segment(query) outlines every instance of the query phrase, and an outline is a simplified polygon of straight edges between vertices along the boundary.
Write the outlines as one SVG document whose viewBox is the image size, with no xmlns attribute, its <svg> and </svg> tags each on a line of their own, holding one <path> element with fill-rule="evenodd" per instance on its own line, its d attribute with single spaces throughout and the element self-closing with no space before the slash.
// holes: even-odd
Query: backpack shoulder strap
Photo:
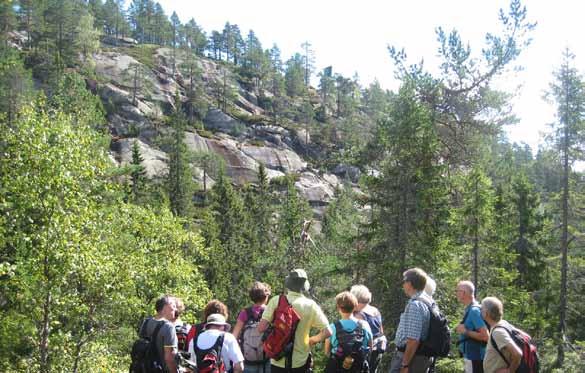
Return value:
<svg viewBox="0 0 585 373">
<path fill-rule="evenodd" d="M 212 348 L 217 352 L 218 360 L 219 365 L 218 368 L 220 371 L 225 370 L 221 368 L 223 366 L 222 353 L 223 346 L 225 334 L 225 332 L 224 332 L 217 338 L 215 343 L 213 347 Z"/>
<path fill-rule="evenodd" d="M 417 297 L 416 300 L 417 300 L 424 304 L 428 309 L 431 313 L 433 310 L 433 304 L 423 297 Z"/>
<path fill-rule="evenodd" d="M 339 342 L 339 334 L 341 329 L 342 331 L 343 327 L 340 320 L 338 320 L 334 322 L 334 324 L 336 331 L 336 337 Z"/>
<path fill-rule="evenodd" d="M 245 310 L 247 317 L 246 323 L 250 322 L 251 321 L 258 321 L 259 319 L 260 318 L 256 317 L 253 311 L 253 306 L 246 308 Z"/>
<path fill-rule="evenodd" d="M 504 329 L 507 333 L 511 335 L 511 331 L 507 328 L 503 326 L 499 325 L 501 326 L 496 326 L 491 330 L 490 335 L 490 341 L 495 350 L 496 350 L 501 357 L 508 367 L 510 364 L 506 358 L 501 351 L 499 347 L 498 347 L 493 335 L 494 330 L 498 328 Z"/>
<path fill-rule="evenodd" d="M 144 318 L 139 329 L 138 334 L 138 335 L 140 338 L 145 337 L 146 330 L 146 326 L 149 320 L 153 318 L 146 318 L 145 320 Z"/>
<path fill-rule="evenodd" d="M 165 321 L 162 320 L 158 322 L 158 324 L 154 330 L 152 337 L 152 340 L 155 341 L 157 337 L 159 332 L 163 325 L 164 325 Z"/>
</svg>

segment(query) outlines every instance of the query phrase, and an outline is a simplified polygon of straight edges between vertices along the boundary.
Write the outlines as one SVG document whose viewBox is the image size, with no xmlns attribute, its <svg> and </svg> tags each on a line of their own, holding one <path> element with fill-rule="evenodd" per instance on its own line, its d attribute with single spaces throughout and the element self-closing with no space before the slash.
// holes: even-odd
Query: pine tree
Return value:
<svg viewBox="0 0 585 373">
<path fill-rule="evenodd" d="M 2 53 L 2 50 L 8 48 L 8 32 L 14 30 L 16 25 L 16 18 L 12 1 L 6 0 L 0 0 L 0 53 Z"/>
<path fill-rule="evenodd" d="M 370 175 L 366 177 L 368 197 L 367 201 L 370 206 L 370 220 L 361 235 L 368 243 L 369 268 L 367 281 L 378 291 L 389 292 L 388 300 L 381 304 L 388 319 L 394 320 L 398 317 L 401 305 L 392 300 L 400 297 L 400 289 L 391 285 L 399 282 L 402 272 L 410 266 L 416 265 L 427 269 L 432 273 L 443 253 L 447 240 L 447 222 L 449 217 L 447 206 L 447 187 L 443 178 L 444 167 L 441 163 L 438 140 L 427 108 L 417 100 L 412 82 L 405 81 L 401 87 L 398 95 L 389 107 L 385 119 L 379 122 L 374 138 L 368 145 L 372 153 L 371 165 L 380 171 L 380 175 Z"/>
<path fill-rule="evenodd" d="M 140 152 L 140 148 L 137 141 L 135 140 L 132 146 L 132 157 L 131 162 L 132 170 L 130 175 L 131 177 L 132 188 L 131 189 L 131 199 L 134 203 L 139 200 L 144 187 L 146 171 L 142 163 L 144 161 L 142 157 Z"/>
<path fill-rule="evenodd" d="M 32 97 L 33 91 L 33 86 L 31 74 L 24 66 L 23 62 L 16 52 L 11 50 L 0 51 L 0 113 L 5 113 L 7 122 L 11 125 L 14 121 L 21 107 L 26 101 Z"/>
<path fill-rule="evenodd" d="M 180 44 L 180 30 L 182 25 L 178 16 L 174 11 L 170 19 L 171 20 L 172 34 L 172 75 L 175 76 L 176 60 L 177 49 Z"/>
<path fill-rule="evenodd" d="M 584 159 L 583 144 L 585 140 L 585 87 L 582 77 L 570 63 L 575 57 L 567 48 L 563 54 L 562 66 L 554 74 L 555 81 L 551 82 L 549 95 L 554 99 L 558 107 L 557 111 L 558 122 L 553 124 L 554 134 L 554 141 L 561 160 L 562 175 L 561 184 L 561 237 L 560 241 L 561 263 L 561 270 L 559 324 L 558 330 L 559 336 L 557 359 L 557 365 L 562 368 L 564 360 L 564 343 L 566 336 L 567 302 L 568 284 L 568 254 L 569 244 L 574 239 L 569 237 L 570 225 L 570 201 L 571 197 L 570 178 L 572 166 L 576 160 Z"/>
<path fill-rule="evenodd" d="M 75 46 L 80 50 L 83 57 L 83 62 L 91 67 L 93 63 L 92 54 L 98 50 L 99 46 L 99 31 L 94 28 L 94 17 L 88 13 L 83 15 L 82 15 L 77 26 L 77 31 L 75 39 Z"/>
<path fill-rule="evenodd" d="M 312 49 L 312 43 L 306 41 L 300 45 L 303 50 L 303 67 L 304 75 L 303 73 L 304 83 L 307 88 L 310 84 L 310 80 L 315 69 L 315 53 Z"/>
<path fill-rule="evenodd" d="M 306 88 L 303 81 L 304 77 L 303 62 L 303 57 L 297 53 L 286 62 L 285 79 L 286 91 L 288 96 L 293 97 L 301 96 L 304 92 Z"/>
<path fill-rule="evenodd" d="M 188 150 L 184 140 L 185 139 L 186 119 L 182 109 L 182 105 L 179 94 L 177 91 L 175 98 L 175 106 L 173 114 L 169 119 L 172 130 L 170 141 L 169 162 L 169 170 L 167 184 L 171 210 L 174 215 L 184 217 L 190 215 L 192 208 L 192 199 L 194 190 L 192 172 L 190 167 Z"/>
<path fill-rule="evenodd" d="M 284 200 L 281 206 L 278 226 L 279 234 L 279 240 L 285 252 L 284 264 L 284 268 L 288 269 L 305 266 L 311 257 L 312 248 L 311 244 L 303 241 L 301 237 L 305 223 L 311 219 L 311 215 L 310 208 L 306 200 L 299 194 L 294 185 L 294 183 L 291 179 L 287 179 L 287 188 L 285 194 Z"/>
<path fill-rule="evenodd" d="M 463 235 L 463 243 L 465 247 L 471 247 L 471 261 L 466 263 L 470 264 L 471 270 L 472 280 L 478 290 L 482 283 L 486 283 L 485 279 L 480 279 L 480 273 L 481 269 L 480 262 L 482 252 L 488 252 L 487 248 L 491 239 L 490 234 L 493 228 L 494 218 L 494 192 L 492 188 L 491 181 L 485 174 L 480 167 L 474 167 L 469 174 L 464 176 L 462 188 L 462 204 L 459 214 L 459 220 Z"/>
</svg>

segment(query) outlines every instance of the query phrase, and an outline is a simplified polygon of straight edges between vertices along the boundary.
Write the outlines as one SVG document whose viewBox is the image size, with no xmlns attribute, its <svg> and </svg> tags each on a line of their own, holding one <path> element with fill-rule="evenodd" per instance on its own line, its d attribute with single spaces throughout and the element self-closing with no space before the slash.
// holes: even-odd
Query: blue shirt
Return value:
<svg viewBox="0 0 585 373">
<path fill-rule="evenodd" d="M 397 347 L 401 348 L 406 346 L 407 339 L 413 339 L 422 342 L 427 338 L 430 319 L 430 312 L 426 304 L 425 304 L 417 298 L 423 298 L 431 304 L 435 303 L 422 291 L 413 295 L 408 302 L 403 313 L 400 315 L 400 320 L 394 341 Z"/>
<path fill-rule="evenodd" d="M 467 337 L 464 335 L 460 335 L 459 341 L 464 341 L 459 344 L 459 349 L 467 360 L 483 360 L 485 355 L 486 348 L 485 344 Z M 465 308 L 465 322 L 463 323 L 466 329 L 472 331 L 477 331 L 482 328 L 487 328 L 485 322 L 482 318 L 478 302 L 474 302 Z"/>
<path fill-rule="evenodd" d="M 362 346 L 365 351 L 369 348 L 369 341 L 372 340 L 372 334 L 367 325 L 362 325 L 367 322 L 360 320 L 353 319 L 343 319 L 339 320 L 343 328 L 346 332 L 350 333 L 358 326 L 358 322 L 361 322 L 364 335 L 363 344 Z M 337 334 L 335 323 L 333 323 L 328 326 L 332 335 L 329 337 L 331 345 L 331 354 L 333 355 L 337 350 L 338 345 Z"/>
</svg>

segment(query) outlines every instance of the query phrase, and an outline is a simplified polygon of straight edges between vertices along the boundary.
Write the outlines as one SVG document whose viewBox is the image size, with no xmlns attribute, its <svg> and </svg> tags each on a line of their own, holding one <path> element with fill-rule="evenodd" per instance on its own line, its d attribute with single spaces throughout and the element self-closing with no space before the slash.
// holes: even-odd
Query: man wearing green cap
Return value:
<svg viewBox="0 0 585 373">
<path fill-rule="evenodd" d="M 312 300 L 301 294 L 308 291 L 310 286 L 306 272 L 302 269 L 293 269 L 285 279 L 284 285 L 287 290 L 286 298 L 293 308 L 299 314 L 300 319 L 296 330 L 292 358 L 292 369 L 287 370 L 285 358 L 278 360 L 271 360 L 271 373 L 305 373 L 310 367 L 309 355 L 310 351 L 309 336 L 311 328 L 315 328 L 320 331 L 319 335 L 321 340 L 325 338 L 324 334 L 327 333 L 328 320 L 319 306 Z M 258 327 L 258 331 L 262 333 L 268 328 L 273 319 L 275 309 L 277 308 L 279 300 L 279 296 L 275 296 L 269 302 L 263 314 L 262 319 Z"/>
</svg>

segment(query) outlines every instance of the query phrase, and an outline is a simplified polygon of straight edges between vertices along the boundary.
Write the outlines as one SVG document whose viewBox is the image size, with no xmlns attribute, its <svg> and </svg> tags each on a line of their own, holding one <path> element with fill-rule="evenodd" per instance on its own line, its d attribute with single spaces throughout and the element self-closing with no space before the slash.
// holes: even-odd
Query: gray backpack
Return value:
<svg viewBox="0 0 585 373">
<path fill-rule="evenodd" d="M 247 320 L 243 327 L 240 338 L 240 345 L 246 363 L 262 363 L 267 361 L 262 345 L 262 334 L 258 332 L 257 328 L 261 318 L 263 310 L 256 317 L 251 307 L 245 309 L 247 316 Z"/>
</svg>

